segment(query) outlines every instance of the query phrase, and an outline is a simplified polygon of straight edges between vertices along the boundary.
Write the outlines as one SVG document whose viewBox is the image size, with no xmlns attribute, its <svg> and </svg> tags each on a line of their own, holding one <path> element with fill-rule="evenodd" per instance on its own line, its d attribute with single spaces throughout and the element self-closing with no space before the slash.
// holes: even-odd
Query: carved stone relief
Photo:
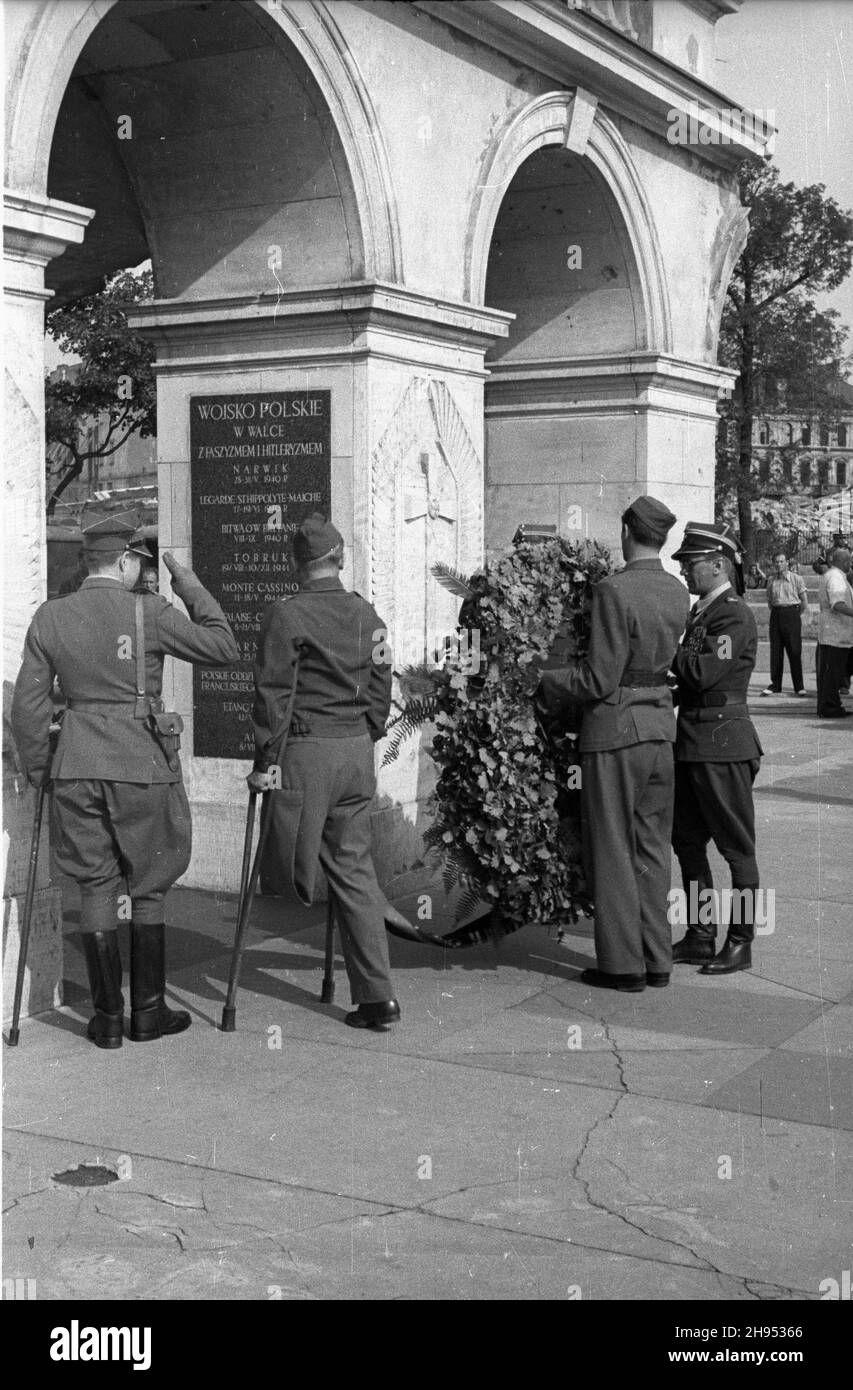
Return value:
<svg viewBox="0 0 853 1390">
<path fill-rule="evenodd" d="M 443 638 L 454 634 L 460 600 L 436 583 L 430 567 L 439 560 L 467 574 L 482 561 L 483 527 L 483 488 L 482 463 L 447 384 L 427 378 L 412 379 L 373 454 L 371 540 L 372 600 L 389 629 L 396 668 L 433 657 Z"/>
</svg>

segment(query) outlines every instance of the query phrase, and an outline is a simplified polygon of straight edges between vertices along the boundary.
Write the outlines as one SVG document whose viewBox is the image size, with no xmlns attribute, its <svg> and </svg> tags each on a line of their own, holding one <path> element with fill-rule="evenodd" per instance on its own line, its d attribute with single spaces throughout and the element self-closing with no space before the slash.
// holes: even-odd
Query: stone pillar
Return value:
<svg viewBox="0 0 853 1390">
<path fill-rule="evenodd" d="M 571 538 L 579 533 L 619 548 L 620 514 L 634 497 L 645 492 L 660 496 L 677 514 L 679 521 L 713 517 L 716 402 L 720 392 L 731 388 L 735 374 L 725 369 L 648 350 L 566 362 L 494 364 L 486 392 L 486 543 L 489 554 L 504 550 L 520 521 L 557 523 L 559 533 Z M 670 549 L 676 548 L 680 528 L 672 533 Z"/>
<path fill-rule="evenodd" d="M 70 245 L 81 242 L 92 211 L 38 196 L 7 193 L 4 203 L 4 306 L 6 446 L 6 488 L 3 510 L 4 546 L 4 711 L 3 740 L 4 858 L 3 948 L 4 954 L 4 1022 L 11 1013 L 19 943 L 19 928 L 33 828 L 34 793 L 16 767 L 8 726 L 9 702 L 20 663 L 25 632 L 34 611 L 46 594 L 44 387 L 44 305 L 51 293 L 44 288 L 44 267 Z M 50 886 L 48 844 L 45 815 L 23 998 L 22 1015 L 44 1011 L 60 1002 L 62 971 L 61 903 L 59 891 Z"/>
<path fill-rule="evenodd" d="M 468 572 L 481 563 L 483 547 L 483 356 L 496 337 L 505 336 L 511 316 L 378 283 L 259 296 L 151 305 L 134 310 L 132 325 L 152 338 L 157 348 L 160 547 L 192 564 L 190 521 L 190 396 L 318 389 L 331 391 L 332 516 L 348 542 L 343 582 L 369 597 L 389 626 L 396 665 L 423 659 L 428 635 L 453 630 L 457 607 L 427 575 L 429 563 L 441 558 Z M 194 823 L 194 857 L 183 884 L 230 891 L 238 888 L 249 762 L 193 757 L 191 667 L 168 662 L 163 697 L 185 715 L 184 764 Z M 422 853 L 419 820 L 427 787 L 416 738 L 394 766 L 381 772 L 374 825 L 377 865 L 383 878 L 404 876 Z M 168 576 L 163 572 L 162 591 L 168 593 Z"/>
</svg>

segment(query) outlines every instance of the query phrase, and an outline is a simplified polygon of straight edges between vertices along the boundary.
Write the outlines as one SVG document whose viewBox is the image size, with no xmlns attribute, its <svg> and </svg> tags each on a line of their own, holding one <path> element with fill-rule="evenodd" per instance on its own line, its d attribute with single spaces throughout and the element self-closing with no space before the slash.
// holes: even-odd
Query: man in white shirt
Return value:
<svg viewBox="0 0 853 1390">
<path fill-rule="evenodd" d="M 845 718 L 851 713 L 843 708 L 838 691 L 846 680 L 850 651 L 853 646 L 853 590 L 848 580 L 851 558 L 851 551 L 844 547 L 835 547 L 830 556 L 830 567 L 819 581 L 819 638 L 817 680 L 817 714 L 823 718 Z"/>
<path fill-rule="evenodd" d="M 781 550 L 773 557 L 775 573 L 767 582 L 766 593 L 770 614 L 769 628 L 771 679 L 770 685 L 761 693 L 765 696 L 781 693 L 785 653 L 787 652 L 794 691 L 798 697 L 806 697 L 802 669 L 801 615 L 808 612 L 808 597 L 804 580 L 790 570 L 787 558 Z"/>
</svg>

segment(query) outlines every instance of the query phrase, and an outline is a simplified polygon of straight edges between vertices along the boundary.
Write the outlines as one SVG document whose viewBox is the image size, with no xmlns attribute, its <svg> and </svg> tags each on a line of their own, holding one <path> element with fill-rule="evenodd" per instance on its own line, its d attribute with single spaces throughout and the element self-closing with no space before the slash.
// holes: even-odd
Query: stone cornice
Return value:
<svg viewBox="0 0 853 1390">
<path fill-rule="evenodd" d="M 715 23 L 721 18 L 738 13 L 743 6 L 744 0 L 683 0 L 687 5 Z"/>
<path fill-rule="evenodd" d="M 666 139 L 670 111 L 687 114 L 698 107 L 709 130 L 728 137 L 717 144 L 680 146 L 695 156 L 730 169 L 748 155 L 765 155 L 772 131 L 766 140 L 742 130 L 735 139 L 714 112 L 739 109 L 741 105 L 660 55 L 646 49 L 585 12 L 568 7 L 563 0 L 449 0 L 414 0 L 415 5 L 437 20 L 457 28 L 531 68 L 553 78 L 563 87 L 586 86 L 609 108 Z"/>
<path fill-rule="evenodd" d="M 436 297 L 382 282 L 361 282 L 346 286 L 323 287 L 254 296 L 238 296 L 204 300 L 160 301 L 136 307 L 128 317 L 133 327 L 156 340 L 168 359 L 173 349 L 185 349 L 194 343 L 217 344 L 227 339 L 239 350 L 237 340 L 247 348 L 275 344 L 278 351 L 289 349 L 294 338 L 310 333 L 340 338 L 342 328 L 354 342 L 372 327 L 397 335 L 430 339 L 484 353 L 496 338 L 507 337 L 512 314 Z"/>
<path fill-rule="evenodd" d="M 4 194 L 4 253 L 6 258 L 43 266 L 66 250 L 69 245 L 81 243 L 87 226 L 95 214 L 94 210 L 48 198 L 6 190 Z"/>
<path fill-rule="evenodd" d="M 726 367 L 681 358 L 653 351 L 638 351 L 561 360 L 547 359 L 487 364 L 490 372 L 489 394 L 495 394 L 501 387 L 520 391 L 541 384 L 552 390 L 556 382 L 566 382 L 567 394 L 574 389 L 581 395 L 590 391 L 600 393 L 607 382 L 623 391 L 630 381 L 633 390 L 646 390 L 649 386 L 696 395 L 700 394 L 715 399 L 720 391 L 730 391 L 738 375 Z"/>
</svg>

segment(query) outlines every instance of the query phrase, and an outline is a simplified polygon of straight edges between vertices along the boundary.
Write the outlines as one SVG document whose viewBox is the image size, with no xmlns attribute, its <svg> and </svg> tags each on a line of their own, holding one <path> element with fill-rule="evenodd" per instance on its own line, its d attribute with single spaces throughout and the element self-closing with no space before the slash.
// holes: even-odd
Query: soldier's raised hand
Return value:
<svg viewBox="0 0 853 1390">
<path fill-rule="evenodd" d="M 188 581 L 200 582 L 195 574 L 190 567 L 180 564 L 169 551 L 164 551 L 162 557 L 163 561 L 172 579 L 173 584 Z"/>
</svg>

